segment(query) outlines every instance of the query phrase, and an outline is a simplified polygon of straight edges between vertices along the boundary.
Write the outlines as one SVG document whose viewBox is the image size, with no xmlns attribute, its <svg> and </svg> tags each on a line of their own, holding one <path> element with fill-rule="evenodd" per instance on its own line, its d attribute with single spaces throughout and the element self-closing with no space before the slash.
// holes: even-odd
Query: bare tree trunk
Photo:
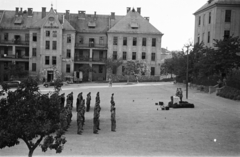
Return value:
<svg viewBox="0 0 240 157">
<path fill-rule="evenodd" d="M 29 149 L 28 157 L 32 157 L 34 150 L 35 149 Z"/>
</svg>

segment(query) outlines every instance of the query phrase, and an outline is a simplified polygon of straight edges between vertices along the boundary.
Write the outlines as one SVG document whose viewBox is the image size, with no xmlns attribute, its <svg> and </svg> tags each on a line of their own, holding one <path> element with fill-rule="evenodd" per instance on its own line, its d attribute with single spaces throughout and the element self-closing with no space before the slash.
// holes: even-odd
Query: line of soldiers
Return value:
<svg viewBox="0 0 240 157">
<path fill-rule="evenodd" d="M 60 104 L 61 108 L 60 119 L 61 128 L 66 131 L 69 127 L 72 120 L 72 116 L 73 100 L 73 92 L 71 92 L 71 93 L 67 95 L 67 101 L 66 106 L 64 106 L 65 100 L 65 93 L 61 94 L 60 97 Z"/>
<path fill-rule="evenodd" d="M 96 98 L 96 102 L 94 107 L 93 120 L 93 125 L 94 123 L 93 128 L 93 132 L 94 134 L 98 134 L 98 130 L 100 130 L 100 119 L 99 121 L 101 108 L 100 105 L 100 99 L 99 92 L 97 92 Z"/>
</svg>

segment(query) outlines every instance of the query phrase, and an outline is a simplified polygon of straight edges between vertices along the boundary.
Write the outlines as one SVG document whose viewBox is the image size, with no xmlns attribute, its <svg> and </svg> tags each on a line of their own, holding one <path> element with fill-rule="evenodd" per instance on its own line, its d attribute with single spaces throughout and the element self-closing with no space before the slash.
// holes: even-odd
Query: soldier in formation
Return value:
<svg viewBox="0 0 240 157">
<path fill-rule="evenodd" d="M 61 99 L 60 97 L 61 101 L 61 109 L 65 108 L 64 107 L 65 101 L 65 93 L 61 94 Z"/>
<path fill-rule="evenodd" d="M 115 132 L 116 130 L 116 111 L 114 99 L 114 94 L 112 94 L 111 101 L 110 100 L 111 104 L 111 110 L 110 108 L 111 116 L 111 131 Z"/>
<path fill-rule="evenodd" d="M 91 93 L 90 91 L 87 95 L 86 104 L 87 106 L 86 111 L 89 112 L 90 111 L 90 107 L 91 97 Z"/>
<path fill-rule="evenodd" d="M 78 109 L 80 105 L 82 98 L 83 100 L 82 93 L 82 92 L 78 94 L 76 104 L 76 110 L 78 113 Z"/>
<path fill-rule="evenodd" d="M 100 130 L 100 119 L 99 121 L 101 108 L 100 105 L 100 99 L 99 92 L 98 92 L 96 97 L 96 101 L 94 109 L 94 113 L 93 117 L 94 115 L 93 122 L 94 124 L 93 129 L 93 133 L 96 134 L 98 133 L 98 130 Z"/>
</svg>

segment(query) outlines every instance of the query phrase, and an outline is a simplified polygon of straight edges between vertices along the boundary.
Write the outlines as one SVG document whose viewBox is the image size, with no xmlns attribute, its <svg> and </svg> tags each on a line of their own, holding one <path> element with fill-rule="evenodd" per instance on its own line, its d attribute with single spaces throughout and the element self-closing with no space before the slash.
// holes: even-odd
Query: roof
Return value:
<svg viewBox="0 0 240 157">
<path fill-rule="evenodd" d="M 240 5 L 240 0 L 210 0 L 194 13 L 194 15 L 204 10 L 214 6 L 215 5 L 221 4 L 222 5 L 226 4 L 229 5 L 235 5 L 235 7 L 237 3 L 238 4 Z"/>
<path fill-rule="evenodd" d="M 162 35 L 162 33 L 157 29 L 147 20 L 141 16 L 138 12 L 133 9 L 129 11 L 125 17 L 124 17 L 111 28 L 108 32 L 113 33 L 134 33 L 153 34 L 157 34 Z"/>
</svg>

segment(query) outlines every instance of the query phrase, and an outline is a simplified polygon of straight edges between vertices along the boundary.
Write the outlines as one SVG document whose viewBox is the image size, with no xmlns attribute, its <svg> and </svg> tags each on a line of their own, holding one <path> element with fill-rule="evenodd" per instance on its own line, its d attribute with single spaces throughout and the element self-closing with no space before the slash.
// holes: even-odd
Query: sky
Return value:
<svg viewBox="0 0 240 157">
<path fill-rule="evenodd" d="M 87 14 L 94 14 L 95 10 L 99 14 L 105 15 L 109 15 L 113 12 L 115 12 L 115 15 L 126 15 L 127 6 L 133 8 L 141 7 L 141 15 L 144 17 L 150 17 L 150 23 L 161 32 L 164 34 L 162 38 L 162 47 L 166 48 L 170 51 L 178 50 L 182 50 L 183 46 L 189 42 L 193 42 L 194 38 L 194 26 L 195 16 L 192 14 L 196 11 L 206 3 L 207 3 L 207 0 L 116 0 L 53 0 L 0 0 L 0 10 L 15 10 L 16 7 L 22 7 L 24 11 L 28 8 L 33 8 L 33 11 L 41 11 L 42 7 L 46 7 L 48 12 L 53 4 L 53 8 L 57 10 L 57 12 L 65 12 L 66 10 L 70 10 L 70 13 L 76 13 L 80 10 L 86 11 Z"/>
</svg>

